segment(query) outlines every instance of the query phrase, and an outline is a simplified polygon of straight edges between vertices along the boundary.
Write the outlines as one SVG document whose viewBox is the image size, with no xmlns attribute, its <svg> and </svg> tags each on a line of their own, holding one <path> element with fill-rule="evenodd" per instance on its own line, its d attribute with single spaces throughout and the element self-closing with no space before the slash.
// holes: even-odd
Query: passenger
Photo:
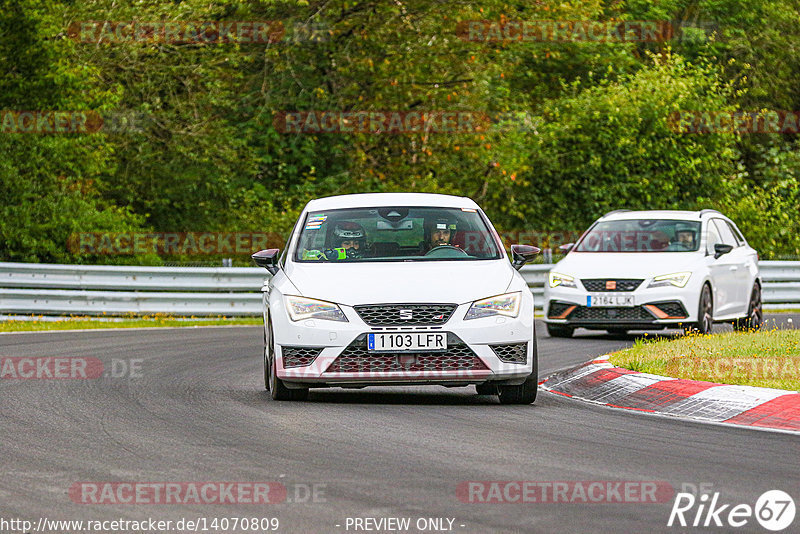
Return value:
<svg viewBox="0 0 800 534">
<path fill-rule="evenodd" d="M 366 249 L 365 232 L 363 228 L 360 224 L 349 221 L 342 221 L 335 225 L 331 242 L 332 248 L 328 248 L 324 250 L 307 250 L 302 253 L 302 260 L 334 261 L 348 259 L 359 259 L 363 256 Z"/>
</svg>

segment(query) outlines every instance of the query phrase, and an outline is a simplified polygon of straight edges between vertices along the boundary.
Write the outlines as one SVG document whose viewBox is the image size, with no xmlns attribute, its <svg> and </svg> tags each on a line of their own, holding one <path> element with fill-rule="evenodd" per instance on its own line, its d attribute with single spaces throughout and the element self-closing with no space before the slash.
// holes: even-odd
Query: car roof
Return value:
<svg viewBox="0 0 800 534">
<path fill-rule="evenodd" d="M 715 210 L 708 209 L 697 211 L 671 210 L 649 210 L 635 211 L 621 210 L 609 213 L 600 218 L 603 220 L 618 220 L 645 219 L 670 219 L 699 221 L 708 216 L 719 217 L 727 220 L 728 218 Z"/>
<path fill-rule="evenodd" d="M 467 208 L 478 209 L 479 207 L 474 201 L 466 197 L 460 197 L 448 195 L 425 193 L 367 193 L 363 194 L 342 195 L 320 198 L 309 201 L 305 209 L 309 211 L 314 211 L 348 208 L 386 207 L 407 206 L 454 208 Z"/>
</svg>

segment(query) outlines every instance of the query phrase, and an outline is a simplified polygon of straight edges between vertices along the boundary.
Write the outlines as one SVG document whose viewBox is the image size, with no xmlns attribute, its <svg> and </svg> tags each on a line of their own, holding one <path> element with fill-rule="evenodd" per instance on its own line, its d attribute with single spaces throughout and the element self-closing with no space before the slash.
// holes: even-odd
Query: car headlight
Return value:
<svg viewBox="0 0 800 534">
<path fill-rule="evenodd" d="M 692 273 L 690 272 L 680 272 L 676 273 L 667 274 L 654 277 L 653 281 L 648 286 L 648 288 L 663 287 L 670 285 L 681 288 L 686 286 Z"/>
<path fill-rule="evenodd" d="M 296 296 L 286 296 L 285 299 L 289 316 L 292 321 L 298 321 L 306 319 L 319 319 L 337 321 L 348 322 L 346 317 L 338 305 L 333 303 L 319 300 Z"/>
<path fill-rule="evenodd" d="M 577 288 L 574 277 L 567 275 L 555 272 L 549 272 L 549 284 L 550 288 L 559 286 Z"/>
<path fill-rule="evenodd" d="M 521 299 L 521 292 L 516 292 L 496 296 L 480 300 L 473 302 L 465 316 L 465 320 L 473 319 L 498 315 L 513 317 L 517 317 L 519 314 Z"/>
</svg>

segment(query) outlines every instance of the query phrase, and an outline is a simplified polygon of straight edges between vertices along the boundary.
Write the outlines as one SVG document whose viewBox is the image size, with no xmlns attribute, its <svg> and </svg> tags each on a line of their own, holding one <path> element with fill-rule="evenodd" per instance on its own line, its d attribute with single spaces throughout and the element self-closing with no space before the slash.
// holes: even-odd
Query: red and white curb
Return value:
<svg viewBox="0 0 800 534">
<path fill-rule="evenodd" d="M 603 356 L 572 369 L 554 374 L 542 383 L 540 387 L 549 392 L 592 402 L 611 407 L 685 418 L 717 423 L 731 424 L 795 432 L 800 432 L 800 394 L 784 390 L 747 386 L 729 385 L 673 378 L 638 372 L 616 367 L 608 362 L 608 356 Z"/>
</svg>

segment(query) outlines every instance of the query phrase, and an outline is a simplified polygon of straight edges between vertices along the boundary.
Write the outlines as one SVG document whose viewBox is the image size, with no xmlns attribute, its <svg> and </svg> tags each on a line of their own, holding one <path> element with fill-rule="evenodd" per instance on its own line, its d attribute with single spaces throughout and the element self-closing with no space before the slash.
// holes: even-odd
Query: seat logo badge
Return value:
<svg viewBox="0 0 800 534">
<path fill-rule="evenodd" d="M 614 290 L 617 288 L 617 284 L 615 280 L 608 280 L 605 282 L 605 286 L 606 290 Z"/>
<path fill-rule="evenodd" d="M 407 320 L 411 320 L 413 317 L 413 311 L 410 309 L 400 309 L 399 312 L 400 319 Z"/>
<path fill-rule="evenodd" d="M 417 357 L 414 355 L 401 355 L 397 357 L 398 363 L 406 370 L 410 369 L 417 364 Z"/>
</svg>

